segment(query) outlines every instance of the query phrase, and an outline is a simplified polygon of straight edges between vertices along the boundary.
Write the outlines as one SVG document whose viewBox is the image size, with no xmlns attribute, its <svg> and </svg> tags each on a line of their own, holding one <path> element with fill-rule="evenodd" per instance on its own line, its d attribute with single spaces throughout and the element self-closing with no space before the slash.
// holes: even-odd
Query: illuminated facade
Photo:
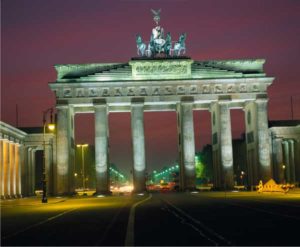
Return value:
<svg viewBox="0 0 300 247">
<path fill-rule="evenodd" d="M 274 121 L 269 123 L 271 124 L 269 131 L 271 152 L 272 156 L 272 161 L 274 173 L 274 180 L 279 183 L 283 183 L 286 182 L 299 185 L 300 179 L 300 121 Z"/>
<path fill-rule="evenodd" d="M 43 134 L 41 134 L 42 130 L 38 129 L 37 133 L 28 133 L 22 130 L 15 128 L 12 126 L 0 121 L 0 161 L 1 168 L 0 172 L 1 182 L 1 186 L 0 190 L 2 199 L 15 198 L 26 196 L 31 196 L 35 195 L 35 181 L 36 177 L 35 172 L 36 168 L 35 153 L 39 150 L 43 150 Z M 45 135 L 45 158 L 48 194 L 53 194 L 53 188 L 54 184 L 53 177 L 54 169 L 56 142 L 53 134 L 47 133 Z"/>
<path fill-rule="evenodd" d="M 180 186 L 182 190 L 191 190 L 195 188 L 195 153 L 193 115 L 193 110 L 207 110 L 211 112 L 214 175 L 214 187 L 220 189 L 233 187 L 233 160 L 230 109 L 243 109 L 245 113 L 246 132 L 247 160 L 251 185 L 257 185 L 260 179 L 266 181 L 272 177 L 267 112 L 267 88 L 275 78 L 266 76 L 263 70 L 264 59 L 248 60 L 194 61 L 187 57 L 164 58 L 136 58 L 126 63 L 114 63 L 74 64 L 56 65 L 57 77 L 56 81 L 48 84 L 56 96 L 57 120 L 57 155 L 55 179 L 55 194 L 68 194 L 74 192 L 74 183 L 72 173 L 75 158 L 74 131 L 74 115 L 82 113 L 95 113 L 96 193 L 109 193 L 108 163 L 108 146 L 109 138 L 108 113 L 113 112 L 131 112 L 131 118 L 133 153 L 133 169 L 134 187 L 136 192 L 145 191 L 145 173 L 146 169 L 145 154 L 144 120 L 143 111 L 177 111 L 178 141 L 180 162 Z"/>
</svg>

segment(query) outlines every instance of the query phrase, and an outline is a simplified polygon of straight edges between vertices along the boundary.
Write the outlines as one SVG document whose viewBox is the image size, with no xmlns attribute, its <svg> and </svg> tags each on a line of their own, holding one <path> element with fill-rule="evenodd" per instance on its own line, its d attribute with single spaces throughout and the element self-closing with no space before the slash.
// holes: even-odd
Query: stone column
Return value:
<svg viewBox="0 0 300 247">
<path fill-rule="evenodd" d="M 220 141 L 221 157 L 221 161 L 223 173 L 223 179 L 224 189 L 233 188 L 234 184 L 233 173 L 233 156 L 232 143 L 231 122 L 230 111 L 228 103 L 221 103 L 219 104 L 220 110 Z"/>
<path fill-rule="evenodd" d="M 295 141 L 294 145 L 295 151 L 295 167 L 296 177 L 296 181 L 300 182 L 300 139 L 296 139 L 293 141 Z M 300 138 L 300 135 L 297 137 Z"/>
<path fill-rule="evenodd" d="M 4 161 L 5 163 L 5 176 L 4 180 L 5 186 L 4 188 L 5 192 L 5 198 L 10 198 L 11 193 L 10 186 L 10 157 L 11 159 L 10 152 L 10 143 L 8 140 L 6 143 L 5 141 L 6 156 Z"/>
<path fill-rule="evenodd" d="M 181 184 L 182 187 L 181 190 L 192 190 L 196 189 L 195 163 L 195 145 L 194 136 L 193 113 L 193 102 L 180 102 L 179 119 L 179 124 L 181 132 L 180 139 L 181 137 L 181 145 L 182 162 L 180 170 L 183 174 L 181 176 L 182 181 Z"/>
<path fill-rule="evenodd" d="M 51 185 L 51 180 L 52 174 L 50 174 L 51 170 L 51 160 L 52 162 L 51 153 L 51 147 L 49 143 L 49 141 L 46 142 L 44 153 L 45 151 L 45 166 L 46 178 L 47 194 L 51 194 L 51 189 L 50 191 Z"/>
<path fill-rule="evenodd" d="M 30 189 L 31 174 L 31 170 L 30 166 L 31 162 L 31 147 L 26 147 L 25 152 L 25 162 L 24 169 L 22 171 L 22 177 L 24 181 L 24 193 L 26 196 L 30 196 Z"/>
<path fill-rule="evenodd" d="M 283 147 L 284 157 L 284 167 L 285 165 L 284 172 L 284 178 L 285 182 L 290 182 L 290 166 L 289 151 L 289 147 L 287 139 L 286 141 L 285 139 L 282 143 Z"/>
<path fill-rule="evenodd" d="M 0 193 L 1 199 L 4 199 L 4 160 L 3 145 L 3 141 L 1 138 L 0 143 Z"/>
<path fill-rule="evenodd" d="M 69 127 L 69 110 L 68 106 L 58 106 L 57 109 L 57 158 L 56 189 L 56 195 L 65 195 L 69 193 L 69 168 L 70 158 L 69 153 L 70 139 L 68 127 Z"/>
<path fill-rule="evenodd" d="M 272 178 L 272 172 L 270 158 L 270 147 L 269 136 L 268 125 L 267 100 L 261 99 L 260 100 L 256 100 L 257 110 L 257 128 L 258 150 L 258 158 L 260 177 L 263 181 L 263 182 L 267 182 L 268 180 Z"/>
<path fill-rule="evenodd" d="M 15 145 L 15 165 L 14 178 L 15 182 L 14 180 L 15 186 L 15 197 L 19 197 L 19 169 L 20 171 L 19 166 L 20 159 L 19 154 L 19 145 L 17 142 Z"/>
<path fill-rule="evenodd" d="M 249 188 L 252 190 L 258 185 L 260 179 L 258 173 L 259 175 L 258 168 L 258 152 L 257 148 L 258 144 L 257 139 L 257 107 L 254 101 L 250 101 L 245 103 L 244 112 L 245 110 L 245 124 L 246 138 L 247 160 L 247 175 Z"/>
<path fill-rule="evenodd" d="M 284 179 L 283 168 L 282 169 L 283 161 L 283 156 L 282 143 L 282 139 L 276 138 L 277 139 L 273 139 L 273 149 L 274 165 L 274 169 L 276 176 L 276 177 L 274 176 L 274 180 L 275 179 L 277 183 L 282 183 Z"/>
<path fill-rule="evenodd" d="M 22 187 L 21 185 L 22 191 L 22 195 L 24 196 L 28 196 L 29 194 L 28 190 L 29 186 L 29 170 L 28 166 L 29 158 L 29 148 L 22 145 L 22 152 L 21 177 Z"/>
<path fill-rule="evenodd" d="M 10 196 L 14 198 L 16 195 L 16 153 L 15 148 L 16 144 L 14 143 L 10 143 L 10 190 L 11 194 Z"/>
<path fill-rule="evenodd" d="M 290 170 L 289 168 L 290 172 L 290 183 L 294 183 L 296 182 L 295 173 L 295 154 L 294 150 L 295 146 L 294 144 L 294 140 L 290 139 L 288 140 L 289 150 L 289 156 Z"/>
<path fill-rule="evenodd" d="M 133 155 L 133 174 L 134 192 L 137 193 L 146 191 L 145 176 L 146 166 L 145 155 L 145 151 L 144 128 L 144 120 L 143 107 L 143 103 L 132 103 L 131 108 L 131 129 L 132 133 Z"/>
<path fill-rule="evenodd" d="M 95 145 L 96 177 L 96 194 L 110 194 L 109 179 L 109 169 L 108 146 L 108 117 L 107 104 L 101 105 L 95 105 Z"/>
<path fill-rule="evenodd" d="M 22 197 L 23 190 L 22 185 L 23 184 L 22 179 L 22 172 L 24 160 L 24 154 L 23 145 L 19 144 L 17 146 L 18 159 L 18 163 L 17 180 L 17 195 L 18 197 Z"/>
<path fill-rule="evenodd" d="M 213 181 L 214 189 L 221 189 L 222 187 L 222 180 L 221 182 L 222 175 L 222 171 L 220 153 L 220 124 L 219 126 L 220 120 L 220 115 L 219 106 L 217 103 L 213 103 L 210 108 L 211 115 L 211 119 L 212 139 L 212 151 L 213 171 Z"/>
<path fill-rule="evenodd" d="M 35 195 L 35 191 L 36 175 L 35 169 L 36 165 L 36 148 L 32 148 L 31 151 L 31 164 L 30 162 L 31 170 L 31 174 L 30 191 L 30 195 Z"/>
</svg>

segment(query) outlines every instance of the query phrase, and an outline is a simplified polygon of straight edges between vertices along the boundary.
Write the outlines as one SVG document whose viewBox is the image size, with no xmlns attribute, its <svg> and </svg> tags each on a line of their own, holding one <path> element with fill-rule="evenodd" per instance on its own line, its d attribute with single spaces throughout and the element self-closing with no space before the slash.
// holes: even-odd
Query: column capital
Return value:
<svg viewBox="0 0 300 247">
<path fill-rule="evenodd" d="M 254 101 L 258 104 L 267 103 L 268 102 L 268 98 L 259 98 Z"/>
<path fill-rule="evenodd" d="M 194 104 L 194 97 L 190 96 L 182 96 L 180 102 L 182 104 Z"/>
<path fill-rule="evenodd" d="M 69 103 L 70 102 L 66 99 L 57 99 L 56 104 L 56 108 L 64 107 L 68 107 Z"/>
<path fill-rule="evenodd" d="M 107 109 L 108 108 L 107 104 L 94 104 L 94 108 L 95 110 L 98 109 Z"/>
<path fill-rule="evenodd" d="M 143 106 L 144 105 L 144 101 L 145 101 L 143 97 L 135 97 L 131 99 L 131 105 L 142 105 Z"/>
<path fill-rule="evenodd" d="M 223 101 L 218 101 L 218 104 L 221 106 L 227 105 L 228 106 L 231 102 L 232 101 L 227 101 L 221 100 Z"/>
<path fill-rule="evenodd" d="M 93 99 L 93 103 L 94 107 L 106 106 L 107 104 L 107 103 L 106 99 L 102 98 L 98 99 Z"/>
<path fill-rule="evenodd" d="M 69 107 L 68 103 L 67 105 L 56 105 L 56 109 L 59 110 L 67 110 Z"/>
<path fill-rule="evenodd" d="M 212 112 L 214 110 L 212 108 L 218 105 L 218 101 L 212 101 L 210 104 L 209 108 L 209 112 Z"/>
</svg>

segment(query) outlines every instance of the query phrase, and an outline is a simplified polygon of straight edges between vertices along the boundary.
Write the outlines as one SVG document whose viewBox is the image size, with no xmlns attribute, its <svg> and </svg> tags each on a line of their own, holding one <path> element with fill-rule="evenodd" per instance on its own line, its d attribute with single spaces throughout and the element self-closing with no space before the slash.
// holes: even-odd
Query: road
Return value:
<svg viewBox="0 0 300 247">
<path fill-rule="evenodd" d="M 128 245 L 147 246 L 228 245 L 300 245 L 299 235 L 300 211 L 300 194 L 258 194 L 254 192 L 237 192 L 170 193 L 166 192 L 131 196 L 114 196 L 98 198 L 90 197 L 60 198 L 50 198 L 48 204 L 41 204 L 38 199 L 21 199 L 7 202 L 1 201 L 1 245 L 36 245 L 43 246 L 47 245 L 92 246 L 108 245 L 121 246 Z"/>
</svg>

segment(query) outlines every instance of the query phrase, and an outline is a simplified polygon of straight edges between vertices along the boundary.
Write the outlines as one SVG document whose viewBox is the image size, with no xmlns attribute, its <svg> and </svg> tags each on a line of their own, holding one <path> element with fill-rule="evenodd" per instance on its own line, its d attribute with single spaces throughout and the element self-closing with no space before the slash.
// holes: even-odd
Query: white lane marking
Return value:
<svg viewBox="0 0 300 247">
<path fill-rule="evenodd" d="M 52 217 L 48 218 L 47 219 L 37 223 L 24 228 L 20 230 L 13 233 L 9 234 L 6 236 L 2 237 L 3 240 L 6 239 L 10 238 L 26 231 L 41 225 L 51 221 L 55 219 L 75 210 L 79 208 L 74 208 L 69 210 L 68 210 L 61 213 Z"/>
<path fill-rule="evenodd" d="M 148 197 L 143 200 L 136 203 L 131 207 L 128 222 L 126 236 L 125 242 L 125 246 L 134 246 L 134 230 L 135 214 L 135 210 L 137 206 L 152 198 L 152 194 L 151 193 Z"/>
<path fill-rule="evenodd" d="M 214 245 L 216 246 L 219 245 L 217 242 L 210 238 L 206 235 L 198 228 L 192 224 L 188 222 L 187 221 L 187 220 L 182 217 L 177 213 L 173 210 L 170 209 L 166 206 L 167 207 L 162 210 L 165 210 L 172 214 L 181 221 L 180 222 L 180 223 L 186 225 L 190 227 L 200 234 L 203 238 L 210 242 Z"/>
<path fill-rule="evenodd" d="M 212 229 L 208 227 L 204 224 L 198 220 L 189 215 L 179 208 L 169 202 L 170 201 L 164 200 L 167 204 L 175 209 L 187 218 L 193 222 L 199 225 L 208 232 L 216 237 L 220 240 L 224 241 L 228 245 L 232 245 L 232 243 L 216 232 Z M 198 230 L 200 231 L 199 228 Z"/>
</svg>

